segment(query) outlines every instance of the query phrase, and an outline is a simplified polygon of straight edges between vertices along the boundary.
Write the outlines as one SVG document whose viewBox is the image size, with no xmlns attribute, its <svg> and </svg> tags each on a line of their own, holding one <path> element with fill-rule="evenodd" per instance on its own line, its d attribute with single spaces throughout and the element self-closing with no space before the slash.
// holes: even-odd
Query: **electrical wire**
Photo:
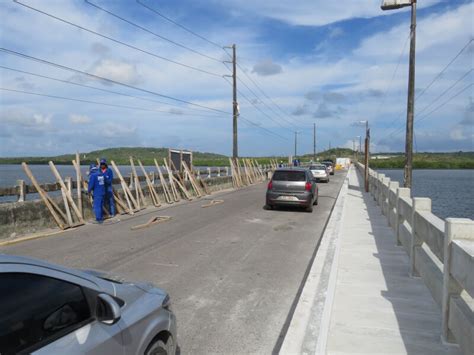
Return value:
<svg viewBox="0 0 474 355">
<path fill-rule="evenodd" d="M 7 88 L 0 87 L 0 90 L 11 92 L 19 93 L 37 96 L 57 99 L 77 102 L 86 103 L 119 108 L 124 108 L 128 109 L 145 111 L 162 113 L 174 115 L 186 115 L 178 112 L 167 111 L 154 109 L 149 109 L 141 107 L 107 103 L 96 101 L 82 99 L 67 97 L 55 95 L 46 94 L 22 90 Z"/>
<path fill-rule="evenodd" d="M 214 57 L 213 57 L 201 52 L 184 45 L 178 42 L 172 40 L 168 38 L 150 30 L 136 23 L 126 19 L 123 17 L 116 14 L 111 11 L 104 8 L 87 0 L 83 0 L 88 4 L 108 14 L 141 30 L 170 43 L 187 50 L 193 53 L 209 59 L 220 63 L 223 61 L 219 59 Z"/>
<path fill-rule="evenodd" d="M 164 101 L 155 100 L 123 93 L 111 90 L 101 88 L 93 86 L 74 82 L 40 74 L 22 70 L 4 66 L 0 65 L 0 68 L 16 72 L 33 76 L 50 80 L 72 85 L 100 91 L 113 94 L 145 101 L 167 105 L 184 109 L 194 110 L 198 112 L 207 112 L 203 110 L 190 107 L 184 107 L 180 105 L 166 102 Z M 212 117 L 214 116 L 208 115 L 197 115 L 201 117 Z M 209 112 L 211 114 L 219 114 L 213 112 Z"/>
<path fill-rule="evenodd" d="M 142 6 L 146 8 L 159 16 L 169 22 L 179 27 L 189 33 L 221 49 L 223 48 L 223 46 L 197 33 L 182 25 L 166 16 L 157 10 L 148 6 L 140 1 L 141 0 L 136 0 L 137 3 Z"/>
<path fill-rule="evenodd" d="M 0 51 L 13 55 L 26 59 L 53 66 L 60 69 L 66 70 L 72 72 L 76 74 L 84 75 L 109 83 L 115 84 L 129 88 L 149 94 L 161 97 L 178 102 L 187 104 L 196 107 L 198 107 L 213 111 L 227 114 L 231 114 L 230 112 L 210 107 L 192 102 L 166 95 L 160 93 L 145 89 L 121 82 L 111 79 L 99 76 L 94 74 L 70 67 L 59 64 L 36 57 L 30 56 L 26 54 L 0 47 Z"/>
<path fill-rule="evenodd" d="M 87 28 L 56 16 L 23 3 L 18 0 L 12 0 L 16 3 L 27 8 L 44 15 L 54 19 L 90 33 L 113 42 L 135 50 L 140 52 L 162 60 L 196 71 L 212 76 L 220 77 L 223 75 L 216 73 L 212 72 L 202 69 L 183 63 L 164 57 L 119 40 Z"/>
</svg>

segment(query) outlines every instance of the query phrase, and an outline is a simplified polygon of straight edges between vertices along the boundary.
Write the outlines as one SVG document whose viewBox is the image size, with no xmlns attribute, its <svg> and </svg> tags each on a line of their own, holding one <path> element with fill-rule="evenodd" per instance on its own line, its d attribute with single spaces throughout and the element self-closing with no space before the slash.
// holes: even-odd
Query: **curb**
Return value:
<svg viewBox="0 0 474 355">
<path fill-rule="evenodd" d="M 285 354 L 296 354 L 309 353 L 324 354 L 326 350 L 326 344 L 337 277 L 338 260 L 340 241 L 340 229 L 344 216 L 345 197 L 348 191 L 349 174 L 354 167 L 351 167 L 340 190 L 332 212 L 318 248 L 316 256 L 305 283 L 281 347 L 278 353 Z"/>
</svg>

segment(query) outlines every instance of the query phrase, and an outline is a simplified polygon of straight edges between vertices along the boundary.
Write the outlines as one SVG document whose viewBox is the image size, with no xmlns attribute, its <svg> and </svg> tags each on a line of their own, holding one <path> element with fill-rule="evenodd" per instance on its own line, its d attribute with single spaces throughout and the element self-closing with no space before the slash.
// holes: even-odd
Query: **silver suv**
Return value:
<svg viewBox="0 0 474 355">
<path fill-rule="evenodd" d="M 124 282 L 97 271 L 81 271 L 67 268 L 34 259 L 0 254 L 0 355 L 23 353 L 50 354 L 176 354 L 176 319 L 170 308 L 170 299 L 166 292 L 149 284 Z"/>
<path fill-rule="evenodd" d="M 300 206 L 305 208 L 307 212 L 312 212 L 313 206 L 318 204 L 318 187 L 314 178 L 310 170 L 301 168 L 282 168 L 275 171 L 268 185 L 266 195 L 266 208 L 271 209 L 277 206 L 289 205 L 290 206 Z"/>
</svg>

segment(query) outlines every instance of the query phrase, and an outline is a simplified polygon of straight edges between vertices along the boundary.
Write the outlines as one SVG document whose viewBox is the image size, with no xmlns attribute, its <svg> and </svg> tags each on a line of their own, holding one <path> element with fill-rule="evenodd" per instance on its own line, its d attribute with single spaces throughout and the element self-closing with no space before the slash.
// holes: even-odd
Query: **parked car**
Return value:
<svg viewBox="0 0 474 355">
<path fill-rule="evenodd" d="M 317 181 L 323 181 L 327 183 L 331 180 L 329 176 L 330 174 L 328 169 L 326 165 L 322 164 L 318 164 L 316 165 L 310 165 L 309 169 L 313 175 L 314 179 L 315 177 Z"/>
<path fill-rule="evenodd" d="M 308 169 L 300 168 L 282 168 L 275 171 L 268 185 L 266 195 L 266 208 L 271 209 L 277 206 L 300 206 L 305 208 L 307 212 L 312 212 L 313 206 L 318 204 L 318 187 L 314 178 Z"/>
<path fill-rule="evenodd" d="M 170 307 L 170 298 L 166 292 L 150 284 L 125 282 L 101 272 L 72 269 L 30 258 L 0 254 L 0 355 L 23 353 L 48 354 L 175 354 L 177 345 L 176 319 Z"/>
<path fill-rule="evenodd" d="M 324 164 L 328 169 L 330 175 L 334 175 L 334 163 L 331 161 L 323 161 L 322 164 Z"/>
</svg>

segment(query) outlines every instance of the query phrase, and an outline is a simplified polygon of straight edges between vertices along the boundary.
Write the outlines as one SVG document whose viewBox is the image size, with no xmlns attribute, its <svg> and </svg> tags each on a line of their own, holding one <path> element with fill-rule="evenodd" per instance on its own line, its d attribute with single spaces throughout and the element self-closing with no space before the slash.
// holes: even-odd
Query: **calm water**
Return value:
<svg viewBox="0 0 474 355">
<path fill-rule="evenodd" d="M 427 197 L 432 199 L 432 212 L 440 218 L 454 217 L 463 218 L 474 218 L 474 170 L 413 170 L 413 178 L 412 197 Z M 384 170 L 377 170 L 393 180 L 399 181 L 401 186 L 403 185 L 403 170 Z"/>
</svg>

